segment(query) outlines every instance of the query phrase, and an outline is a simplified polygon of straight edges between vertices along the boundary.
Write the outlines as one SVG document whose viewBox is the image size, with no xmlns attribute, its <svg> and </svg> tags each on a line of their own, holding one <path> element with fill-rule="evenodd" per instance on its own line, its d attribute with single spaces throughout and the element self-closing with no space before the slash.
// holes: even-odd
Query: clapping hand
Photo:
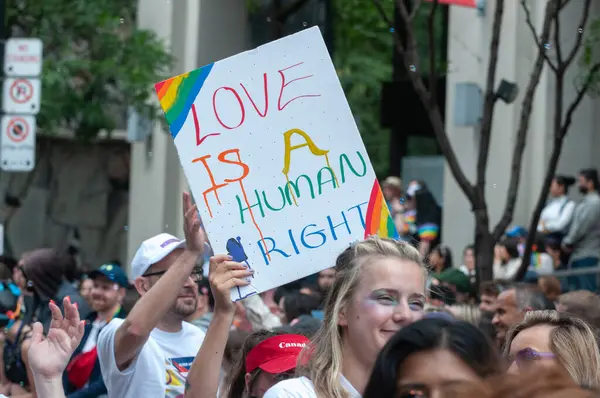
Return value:
<svg viewBox="0 0 600 398">
<path fill-rule="evenodd" d="M 68 296 L 63 300 L 63 306 L 65 314 L 64 317 L 59 308 L 54 302 L 50 302 L 49 307 L 52 314 L 52 321 L 46 338 L 43 335 L 43 326 L 38 322 L 33 325 L 33 333 L 28 355 L 29 360 L 29 364 L 33 373 L 49 379 L 61 376 L 69 361 L 74 351 L 80 343 L 84 333 L 84 328 L 85 322 L 80 320 L 79 313 L 76 304 L 72 304 Z"/>
</svg>

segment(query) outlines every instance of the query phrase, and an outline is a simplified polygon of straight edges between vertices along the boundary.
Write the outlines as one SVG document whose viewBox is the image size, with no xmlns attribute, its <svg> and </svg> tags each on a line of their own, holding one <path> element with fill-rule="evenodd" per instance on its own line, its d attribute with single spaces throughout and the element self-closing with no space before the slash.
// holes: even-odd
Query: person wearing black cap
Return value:
<svg viewBox="0 0 600 398">
<path fill-rule="evenodd" d="M 107 389 L 103 380 L 96 349 L 97 339 L 101 329 L 114 318 L 123 318 L 127 315 L 121 306 L 126 293 L 126 289 L 129 285 L 128 279 L 121 267 L 115 264 L 105 264 L 88 275 L 93 282 L 91 293 L 91 305 L 94 312 L 87 317 L 84 334 L 81 342 L 75 351 L 65 372 L 63 378 L 65 393 L 69 398 L 95 398 L 107 394 Z"/>
</svg>

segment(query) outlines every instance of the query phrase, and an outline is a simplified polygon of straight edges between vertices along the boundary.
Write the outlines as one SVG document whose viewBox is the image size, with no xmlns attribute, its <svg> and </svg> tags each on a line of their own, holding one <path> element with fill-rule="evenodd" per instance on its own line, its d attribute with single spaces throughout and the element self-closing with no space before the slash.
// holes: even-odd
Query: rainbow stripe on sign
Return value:
<svg viewBox="0 0 600 398">
<path fill-rule="evenodd" d="M 371 193 L 368 205 L 365 223 L 365 239 L 370 236 L 377 235 L 383 237 L 397 239 L 398 235 L 392 218 L 378 181 L 375 180 Z"/>
<path fill-rule="evenodd" d="M 177 136 L 187 118 L 192 106 L 211 70 L 214 64 L 209 65 L 155 84 L 155 88 L 161 106 L 165 114 L 166 119 L 170 127 L 171 132 L 173 139 Z"/>
</svg>

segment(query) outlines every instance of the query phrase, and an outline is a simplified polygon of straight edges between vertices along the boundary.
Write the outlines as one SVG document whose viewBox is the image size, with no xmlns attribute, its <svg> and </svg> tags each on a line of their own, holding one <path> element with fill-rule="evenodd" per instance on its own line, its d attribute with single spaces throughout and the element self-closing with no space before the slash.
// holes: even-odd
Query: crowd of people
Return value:
<svg viewBox="0 0 600 398">
<path fill-rule="evenodd" d="M 422 181 L 411 182 L 404 193 L 400 179 L 388 178 L 381 185 L 401 235 L 397 240 L 373 237 L 354 243 L 338 255 L 336 262 L 317 274 L 233 303 L 230 289 L 248 285 L 254 271 L 225 254 L 211 253 L 190 195 L 184 194 L 184 240 L 163 233 L 143 241 L 130 265 L 128 276 L 118 262 L 104 264 L 86 275 L 79 275 L 74 257 L 44 248 L 25 253 L 17 262 L 3 257 L 0 291 L 3 354 L 0 369 L 0 394 L 23 398 L 162 397 L 303 397 L 355 398 L 360 397 L 600 397 L 600 350 L 597 342 L 600 325 L 600 298 L 587 282 L 562 283 L 551 273 L 565 264 L 572 267 L 585 259 L 600 257 L 589 249 L 596 225 L 588 221 L 596 214 L 597 176 L 587 170 L 580 175 L 580 187 L 588 190 L 582 204 L 561 204 L 572 180 L 558 176 L 553 183 L 552 198 L 543 214 L 539 230 L 545 242 L 559 241 L 558 249 L 550 244 L 535 249 L 541 263 L 551 258 L 550 273 L 537 264 L 523 280 L 515 281 L 510 272 L 520 260 L 524 233 L 520 227 L 509 231 L 496 248 L 495 280 L 476 285 L 473 245 L 465 247 L 461 265 L 454 264 L 450 248 L 440 244 L 441 209 Z M 572 219 L 561 223 L 556 220 L 567 212 Z"/>
</svg>

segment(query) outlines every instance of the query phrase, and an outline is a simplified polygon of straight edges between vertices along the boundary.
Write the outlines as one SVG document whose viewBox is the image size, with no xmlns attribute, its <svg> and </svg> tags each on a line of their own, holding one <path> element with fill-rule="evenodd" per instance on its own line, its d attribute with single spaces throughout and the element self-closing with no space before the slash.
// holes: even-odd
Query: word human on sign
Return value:
<svg viewBox="0 0 600 398">
<path fill-rule="evenodd" d="M 334 264 L 336 256 L 352 242 L 374 234 L 393 237 L 396 233 L 379 185 L 319 29 L 312 28 L 268 44 L 250 52 L 246 52 L 156 84 L 155 88 L 173 137 L 179 157 L 215 252 L 227 254 L 255 271 L 249 286 L 232 289 L 232 296 L 235 301 L 317 272 Z"/>
</svg>

